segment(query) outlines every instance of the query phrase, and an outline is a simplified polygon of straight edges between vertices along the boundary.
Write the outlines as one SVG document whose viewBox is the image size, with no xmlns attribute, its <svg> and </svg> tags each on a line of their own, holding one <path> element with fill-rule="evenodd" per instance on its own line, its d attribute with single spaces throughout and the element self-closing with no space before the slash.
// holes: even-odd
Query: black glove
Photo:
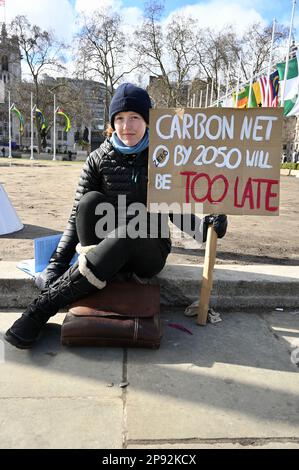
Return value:
<svg viewBox="0 0 299 470">
<path fill-rule="evenodd" d="M 52 261 L 35 279 L 35 285 L 41 290 L 48 288 L 50 284 L 51 284 L 57 279 L 68 269 L 69 265 L 61 262 L 56 261 Z"/>
<path fill-rule="evenodd" d="M 219 238 L 223 238 L 226 233 L 228 221 L 227 220 L 227 216 L 223 214 L 219 214 L 221 215 L 211 215 L 205 216 L 204 220 L 203 229 L 203 242 L 206 242 L 207 234 L 207 230 L 209 225 L 213 225 L 213 227 L 218 237 Z"/>
</svg>

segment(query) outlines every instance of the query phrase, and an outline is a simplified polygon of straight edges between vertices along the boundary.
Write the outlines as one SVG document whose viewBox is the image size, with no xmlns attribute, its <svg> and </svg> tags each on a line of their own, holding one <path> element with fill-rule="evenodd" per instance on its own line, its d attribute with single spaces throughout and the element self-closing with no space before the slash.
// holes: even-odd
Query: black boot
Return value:
<svg viewBox="0 0 299 470">
<path fill-rule="evenodd" d="M 31 348 L 38 338 L 43 327 L 51 316 L 55 315 L 60 309 L 98 290 L 98 288 L 105 286 L 105 282 L 98 281 L 99 285 L 96 287 L 88 281 L 86 277 L 81 274 L 78 267 L 78 261 L 71 268 L 58 279 L 48 288 L 42 291 L 35 301 L 31 303 L 21 317 L 7 331 L 4 338 L 10 343 L 18 348 L 23 349 Z"/>
</svg>

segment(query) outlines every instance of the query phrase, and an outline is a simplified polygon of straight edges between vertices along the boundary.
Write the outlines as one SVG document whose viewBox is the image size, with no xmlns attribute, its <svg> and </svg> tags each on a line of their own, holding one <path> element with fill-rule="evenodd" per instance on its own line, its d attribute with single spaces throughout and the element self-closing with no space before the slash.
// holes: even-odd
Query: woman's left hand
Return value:
<svg viewBox="0 0 299 470">
<path fill-rule="evenodd" d="M 207 241 L 206 240 L 207 234 L 207 230 L 209 225 L 213 225 L 213 227 L 218 237 L 218 238 L 222 238 L 226 235 L 227 227 L 228 223 L 227 216 L 223 214 L 218 214 L 220 215 L 211 215 L 205 216 L 204 220 L 203 231 L 203 242 Z"/>
</svg>

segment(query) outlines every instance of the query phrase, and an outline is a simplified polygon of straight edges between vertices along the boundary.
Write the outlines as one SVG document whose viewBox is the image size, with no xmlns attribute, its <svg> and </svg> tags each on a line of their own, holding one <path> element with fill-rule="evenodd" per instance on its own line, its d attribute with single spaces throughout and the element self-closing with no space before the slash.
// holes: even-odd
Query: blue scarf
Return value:
<svg viewBox="0 0 299 470">
<path fill-rule="evenodd" d="M 137 153 L 137 154 L 142 152 L 142 151 L 148 147 L 149 143 L 149 129 L 147 128 L 145 133 L 142 139 L 134 146 L 128 146 L 123 143 L 118 137 L 116 133 L 116 131 L 115 130 L 110 138 L 110 141 L 115 149 L 122 153 L 123 154 L 128 155 Z"/>
</svg>

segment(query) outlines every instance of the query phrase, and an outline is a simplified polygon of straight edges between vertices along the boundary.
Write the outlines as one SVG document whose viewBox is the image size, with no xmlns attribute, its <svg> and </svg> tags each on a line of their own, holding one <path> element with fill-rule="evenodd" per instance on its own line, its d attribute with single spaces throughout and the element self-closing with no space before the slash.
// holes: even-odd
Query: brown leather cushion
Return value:
<svg viewBox="0 0 299 470">
<path fill-rule="evenodd" d="M 131 346 L 155 348 L 159 347 L 162 334 L 160 319 L 160 291 L 158 285 L 144 285 L 131 282 L 112 282 L 103 289 L 71 305 L 63 323 L 61 331 L 61 339 L 63 344 L 68 345 L 111 346 Z"/>
</svg>

